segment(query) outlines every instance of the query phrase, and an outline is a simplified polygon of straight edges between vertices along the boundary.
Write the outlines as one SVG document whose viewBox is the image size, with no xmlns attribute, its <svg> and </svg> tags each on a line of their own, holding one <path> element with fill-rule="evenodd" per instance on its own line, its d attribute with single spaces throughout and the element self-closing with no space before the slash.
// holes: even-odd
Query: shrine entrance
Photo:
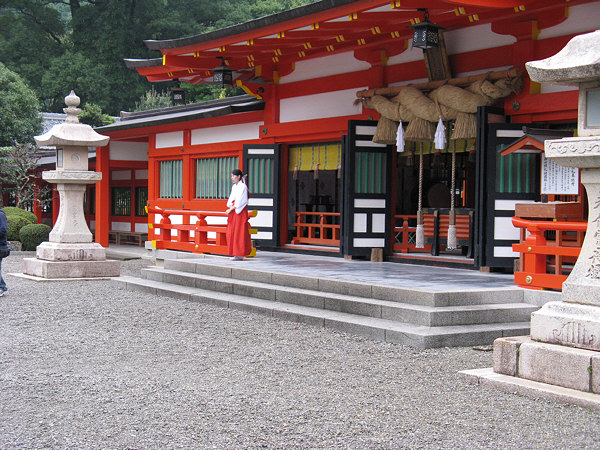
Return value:
<svg viewBox="0 0 600 450">
<path fill-rule="evenodd" d="M 319 142 L 307 144 L 292 145 L 288 146 L 288 178 L 287 195 L 288 201 L 287 240 L 288 244 L 304 247 L 309 246 L 316 246 L 324 250 L 332 250 L 339 251 L 340 241 L 341 172 L 341 159 L 342 155 L 341 142 Z"/>
<path fill-rule="evenodd" d="M 436 256 L 443 253 L 472 258 L 474 245 L 473 236 L 475 201 L 475 182 L 476 176 L 475 139 L 451 140 L 443 150 L 435 150 L 432 142 L 407 142 L 403 153 L 398 153 L 396 172 L 396 200 L 395 204 L 393 253 L 402 254 L 420 252 Z M 423 214 L 425 246 L 417 249 L 415 237 L 420 190 Z M 452 209 L 456 218 L 455 222 L 459 248 L 451 250 L 447 249 L 447 242 L 449 219 Z M 423 164 L 420 189 L 420 168 Z M 451 180 L 454 171 L 454 184 Z"/>
</svg>

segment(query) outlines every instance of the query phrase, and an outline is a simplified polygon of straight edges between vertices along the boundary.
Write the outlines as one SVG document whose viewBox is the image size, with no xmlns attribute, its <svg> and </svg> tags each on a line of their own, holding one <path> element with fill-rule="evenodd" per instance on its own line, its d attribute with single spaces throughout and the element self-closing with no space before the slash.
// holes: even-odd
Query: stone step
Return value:
<svg viewBox="0 0 600 450">
<path fill-rule="evenodd" d="M 350 295 L 381 300 L 433 307 L 514 303 L 523 303 L 523 290 L 515 287 L 497 288 L 485 290 L 479 289 L 465 289 L 457 286 L 455 290 L 440 292 L 387 285 L 374 284 L 322 277 L 310 277 L 282 271 L 267 271 L 232 266 L 227 262 L 216 258 L 202 260 L 164 259 L 164 268 L 176 271 L 228 278 L 252 282 L 258 282 L 290 287 L 301 288 L 344 295 Z"/>
<path fill-rule="evenodd" d="M 284 286 L 250 281 L 246 281 L 194 273 L 187 273 L 161 268 L 144 268 L 141 275 L 146 279 L 218 292 L 271 301 L 340 312 L 431 327 L 528 321 L 532 312 L 536 310 L 535 306 L 519 303 L 435 307 L 388 301 Z"/>
<path fill-rule="evenodd" d="M 529 332 L 529 322 L 500 323 L 490 324 L 430 327 L 405 323 L 392 320 L 364 316 L 335 311 L 248 297 L 235 294 L 219 292 L 188 286 L 177 285 L 154 280 L 122 276 L 113 280 L 126 289 L 143 291 L 159 295 L 216 305 L 228 308 L 260 313 L 270 316 L 332 329 L 377 340 L 406 345 L 418 348 L 427 348 L 449 346 L 466 346 L 488 344 L 498 337 L 524 335 Z"/>
</svg>

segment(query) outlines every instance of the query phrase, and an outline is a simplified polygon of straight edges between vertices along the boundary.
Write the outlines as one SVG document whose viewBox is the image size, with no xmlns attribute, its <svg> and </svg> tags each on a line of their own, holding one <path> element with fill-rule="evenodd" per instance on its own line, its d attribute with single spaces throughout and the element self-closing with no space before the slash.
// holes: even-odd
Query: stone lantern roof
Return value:
<svg viewBox="0 0 600 450">
<path fill-rule="evenodd" d="M 101 135 L 94 131 L 92 127 L 86 124 L 80 124 L 77 116 L 81 113 L 81 109 L 77 108 L 80 102 L 79 97 L 75 95 L 74 91 L 72 91 L 65 99 L 65 104 L 68 106 L 62 110 L 67 114 L 65 122 L 54 126 L 50 131 L 40 136 L 35 136 L 34 138 L 38 146 L 75 146 L 96 147 L 106 145 L 109 141 L 110 137 Z"/>
<path fill-rule="evenodd" d="M 530 77 L 534 81 L 541 83 L 547 82 L 550 83 L 570 85 L 578 85 L 587 81 L 596 80 L 600 77 L 600 30 L 577 36 L 570 40 L 566 46 L 558 53 L 548 58 L 541 60 L 526 63 L 526 67 Z"/>
</svg>

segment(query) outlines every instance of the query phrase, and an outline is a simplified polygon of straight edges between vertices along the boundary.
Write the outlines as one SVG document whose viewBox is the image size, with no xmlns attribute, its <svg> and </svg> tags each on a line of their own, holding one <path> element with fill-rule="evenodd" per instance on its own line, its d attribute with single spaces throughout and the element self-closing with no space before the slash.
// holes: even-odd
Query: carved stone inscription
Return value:
<svg viewBox="0 0 600 450">
<path fill-rule="evenodd" d="M 563 323 L 561 327 L 552 330 L 553 337 L 560 342 L 577 346 L 593 346 L 596 341 L 596 337 L 587 330 L 585 324 L 574 321 Z"/>
</svg>

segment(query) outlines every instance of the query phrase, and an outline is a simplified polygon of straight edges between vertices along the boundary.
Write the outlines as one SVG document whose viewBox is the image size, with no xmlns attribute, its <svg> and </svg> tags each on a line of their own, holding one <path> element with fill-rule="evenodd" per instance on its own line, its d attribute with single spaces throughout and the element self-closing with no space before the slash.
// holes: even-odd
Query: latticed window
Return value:
<svg viewBox="0 0 600 450">
<path fill-rule="evenodd" d="M 112 215 L 117 216 L 129 216 L 131 213 L 131 189 L 128 187 L 112 187 Z"/>
<path fill-rule="evenodd" d="M 182 198 L 183 167 L 183 160 L 172 160 L 168 161 L 160 161 L 160 198 Z"/>
<path fill-rule="evenodd" d="M 499 152 L 496 157 L 496 190 L 500 193 L 535 193 L 539 185 L 539 158 L 536 154 L 528 153 L 513 153 L 502 157 Z"/>
<path fill-rule="evenodd" d="M 146 212 L 145 208 L 148 198 L 148 188 L 145 186 L 135 188 L 135 201 L 136 205 L 135 208 L 135 215 L 141 217 L 147 216 L 147 212 Z"/>
<path fill-rule="evenodd" d="M 207 199 L 225 199 L 229 197 L 231 190 L 231 171 L 235 169 L 239 168 L 239 157 L 224 157 L 222 158 L 208 158 L 196 160 L 196 198 Z"/>
<path fill-rule="evenodd" d="M 273 194 L 272 169 L 273 160 L 270 158 L 248 158 L 248 187 L 250 192 L 254 194 Z"/>
<path fill-rule="evenodd" d="M 378 194 L 385 193 L 386 189 L 386 154 L 378 152 L 356 152 L 355 177 L 355 193 Z"/>
</svg>

